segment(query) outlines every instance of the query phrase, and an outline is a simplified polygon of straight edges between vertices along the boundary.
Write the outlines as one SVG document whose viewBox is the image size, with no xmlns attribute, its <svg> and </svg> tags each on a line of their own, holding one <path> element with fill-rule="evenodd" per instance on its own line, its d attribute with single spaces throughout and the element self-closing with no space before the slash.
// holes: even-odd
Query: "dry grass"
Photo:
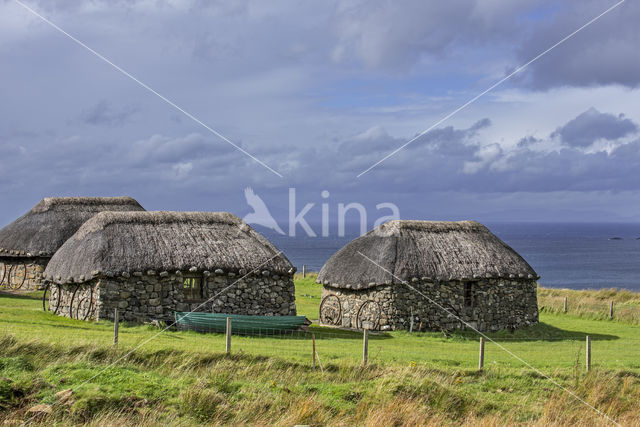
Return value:
<svg viewBox="0 0 640 427">
<path fill-rule="evenodd" d="M 593 319 L 607 320 L 609 316 L 609 302 L 614 301 L 614 320 L 635 324 L 640 324 L 640 294 L 627 290 L 620 289 L 580 290 L 538 288 L 538 299 L 540 310 L 555 313 L 563 313 L 564 298 L 567 297 L 567 314 Z"/>
<path fill-rule="evenodd" d="M 454 369 L 435 368 L 424 365 L 403 366 L 382 365 L 363 367 L 344 364 L 327 364 L 323 373 L 305 366 L 273 358 L 214 355 L 183 352 L 135 353 L 126 363 L 112 369 L 88 385 L 79 384 L 86 378 L 120 356 L 119 351 L 106 351 L 102 348 L 52 346 L 37 341 L 25 342 L 4 338 L 0 343 L 0 358 L 10 394 L 18 399 L 4 398 L 8 406 L 0 414 L 10 422 L 25 419 L 27 408 L 42 402 L 54 403 L 53 394 L 63 387 L 76 390 L 74 403 L 62 405 L 49 417 L 35 420 L 43 424 L 130 425 L 186 425 L 203 423 L 217 425 L 431 425 L 503 425 L 506 419 L 509 424 L 554 425 L 605 425 L 607 420 L 527 369 L 488 369 L 483 373 Z M 596 370 L 586 376 L 582 371 L 559 370 L 552 375 L 590 404 L 627 425 L 635 425 L 639 423 L 640 374 L 623 371 Z"/>
<path fill-rule="evenodd" d="M 2 378 L 17 399 L 3 399 L 9 405 L 0 411 L 0 419 L 7 425 L 17 425 L 30 417 L 25 411 L 40 402 L 54 403 L 53 394 L 60 388 L 74 387 L 74 400 L 54 406 L 52 415 L 31 419 L 30 423 L 41 425 L 87 425 L 91 426 L 124 425 L 150 426 L 163 425 L 265 425 L 288 426 L 299 424 L 344 426 L 467 425 L 493 426 L 514 425 L 581 425 L 588 426 L 609 425 L 610 421 L 541 377 L 524 370 L 489 369 L 483 373 L 418 366 L 371 366 L 327 365 L 324 373 L 284 361 L 243 356 L 215 358 L 204 362 L 199 355 L 173 354 L 155 355 L 152 364 L 142 354 L 87 386 L 73 387 L 84 377 L 101 369 L 115 355 L 93 349 L 55 353 L 50 345 L 25 344 L 4 339 L 0 356 L 5 366 L 4 373 L 14 379 Z M 623 425 L 640 425 L 640 374 L 623 371 L 595 370 L 590 373 L 558 371 L 553 376 L 579 397 Z M 120 372 L 137 376 L 132 389 L 118 378 Z M 181 370 L 175 370 L 178 358 L 185 361 Z M 147 382 L 154 384 L 154 389 L 149 389 Z"/>
</svg>

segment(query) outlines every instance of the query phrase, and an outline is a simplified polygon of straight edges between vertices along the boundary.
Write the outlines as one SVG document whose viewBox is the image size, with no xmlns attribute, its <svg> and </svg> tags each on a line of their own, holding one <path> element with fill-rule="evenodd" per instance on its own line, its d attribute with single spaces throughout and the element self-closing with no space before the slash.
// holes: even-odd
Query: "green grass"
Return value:
<svg viewBox="0 0 640 427">
<path fill-rule="evenodd" d="M 54 406 L 53 418 L 63 423 L 152 424 L 158 419 L 165 423 L 249 423 L 290 425 L 296 423 L 337 424 L 369 424 L 419 423 L 427 417 L 441 423 L 488 422 L 507 419 L 517 422 L 549 420 L 552 415 L 567 422 L 578 415 L 597 420 L 587 407 L 577 403 L 539 374 L 538 369 L 621 420 L 636 419 L 640 389 L 640 327 L 632 322 L 599 320 L 587 315 L 542 310 L 539 325 L 517 331 L 488 334 L 493 341 L 486 344 L 485 371 L 477 373 L 478 336 L 468 331 L 449 334 L 399 332 L 372 334 L 369 346 L 369 367 L 360 367 L 362 341 L 360 333 L 312 326 L 310 332 L 268 337 L 232 336 L 232 357 L 224 355 L 224 335 L 169 331 L 158 335 L 159 329 L 143 325 L 121 325 L 118 348 L 113 348 L 113 324 L 108 322 L 86 322 L 64 318 L 42 311 L 38 293 L 18 296 L 0 294 L 0 418 L 23 419 L 27 408 L 38 403 L 54 404 L 56 391 L 73 388 L 73 402 Z M 321 289 L 313 277 L 297 278 L 295 287 L 298 313 L 317 320 Z M 594 373 L 587 375 L 583 371 L 585 335 L 592 336 Z M 311 333 L 315 334 L 322 369 L 311 369 Z"/>
<path fill-rule="evenodd" d="M 312 274 L 303 279 L 301 275 L 296 275 L 295 279 L 296 295 L 296 305 L 298 314 L 303 315 L 313 321 L 318 320 L 322 286 L 315 283 L 316 274 Z"/>
<path fill-rule="evenodd" d="M 584 343 L 586 334 L 592 336 L 593 364 L 605 368 L 640 369 L 640 326 L 621 322 L 603 321 L 566 314 L 542 311 L 539 325 L 518 330 L 513 333 L 503 332 L 486 334 L 498 343 L 486 342 L 486 364 L 508 367 L 527 366 L 499 347 L 504 347 L 537 368 L 552 369 L 574 366 L 577 357 L 584 358 Z M 22 340 L 37 338 L 40 342 L 59 343 L 76 346 L 97 345 L 111 345 L 113 338 L 113 325 L 109 322 L 87 322 L 70 319 L 43 312 L 38 302 L 39 292 L 19 297 L 0 296 L 0 305 L 3 314 L 0 318 L 0 332 Z M 371 334 L 369 348 L 370 361 L 405 365 L 411 362 L 418 363 L 444 364 L 467 369 L 475 366 L 477 362 L 478 335 L 470 331 L 452 333 L 448 337 L 440 332 L 417 333 L 399 332 Z M 311 355 L 311 333 L 315 334 L 320 361 L 349 361 L 357 364 L 361 357 L 361 334 L 313 325 L 308 333 L 283 334 L 274 337 L 234 336 L 232 342 L 234 352 L 259 356 L 274 356 L 301 363 L 309 362 Z M 224 352 L 225 342 L 223 334 L 166 331 L 144 345 L 148 351 L 165 350 L 215 352 Z M 314 277 L 296 281 L 298 313 L 313 320 L 317 319 L 321 287 L 314 282 Z M 121 348 L 133 348 L 158 333 L 158 329 L 150 326 L 121 324 L 119 341 Z"/>
</svg>

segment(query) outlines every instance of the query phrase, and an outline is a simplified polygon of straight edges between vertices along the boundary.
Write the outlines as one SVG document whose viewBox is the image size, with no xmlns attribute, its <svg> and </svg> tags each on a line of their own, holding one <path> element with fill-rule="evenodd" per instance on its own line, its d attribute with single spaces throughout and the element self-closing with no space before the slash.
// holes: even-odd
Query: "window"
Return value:
<svg viewBox="0 0 640 427">
<path fill-rule="evenodd" d="M 467 307 L 474 307 L 475 305 L 475 290 L 472 282 L 464 282 L 463 285 L 463 290 L 464 306 Z"/>
<path fill-rule="evenodd" d="M 185 277 L 183 283 L 184 301 L 200 301 L 203 299 L 202 292 L 202 277 Z"/>
</svg>

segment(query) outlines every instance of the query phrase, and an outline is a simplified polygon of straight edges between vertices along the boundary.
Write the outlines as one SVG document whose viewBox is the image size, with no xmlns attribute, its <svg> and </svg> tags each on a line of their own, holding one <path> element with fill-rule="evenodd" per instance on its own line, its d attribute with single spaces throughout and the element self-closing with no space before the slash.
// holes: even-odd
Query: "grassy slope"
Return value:
<svg viewBox="0 0 640 427">
<path fill-rule="evenodd" d="M 546 311 L 554 313 L 563 313 L 563 300 L 567 297 L 567 313 L 587 318 L 605 320 L 609 315 L 609 302 L 614 301 L 614 316 L 617 321 L 622 321 L 627 323 L 640 324 L 640 294 L 626 290 L 612 289 L 590 290 L 548 289 L 541 288 L 538 293 L 539 305 Z"/>
<path fill-rule="evenodd" d="M 531 369 L 490 342 L 486 347 L 486 372 L 476 374 L 477 340 L 471 333 L 458 333 L 448 338 L 439 333 L 410 334 L 399 332 L 373 336 L 370 345 L 371 367 L 360 368 L 361 335 L 313 326 L 323 371 L 310 369 L 311 345 L 308 334 L 297 334 L 293 337 L 233 337 L 233 357 L 223 356 L 224 336 L 183 332 L 165 332 L 104 372 L 100 370 L 158 332 L 147 326 L 121 326 L 119 350 L 112 349 L 112 323 L 85 323 L 42 312 L 38 299 L 1 295 L 0 301 L 0 414 L 16 420 L 30 404 L 55 402 L 54 392 L 73 387 L 76 393 L 74 404 L 55 406 L 55 417 L 64 422 L 151 422 L 158 417 L 164 422 L 279 423 L 358 423 L 417 422 L 428 416 L 440 421 L 458 422 L 499 419 L 552 421 L 555 416 L 568 423 L 570 417 L 587 415 L 594 422 L 594 416 Z M 627 322 L 598 320 L 543 311 L 540 325 L 517 332 L 490 334 L 498 343 L 621 420 L 631 420 L 637 414 L 640 391 L 640 327 Z M 320 290 L 313 278 L 297 279 L 296 289 L 299 314 L 316 319 Z M 594 337 L 593 361 L 599 369 L 585 377 L 581 366 L 585 333 Z M 84 385 L 79 385 L 98 373 L 98 377 Z"/>
</svg>

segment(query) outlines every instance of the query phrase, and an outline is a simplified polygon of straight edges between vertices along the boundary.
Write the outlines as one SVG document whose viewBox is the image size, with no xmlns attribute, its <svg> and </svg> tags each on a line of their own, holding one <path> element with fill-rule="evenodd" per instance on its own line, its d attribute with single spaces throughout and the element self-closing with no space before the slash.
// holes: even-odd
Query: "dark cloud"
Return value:
<svg viewBox="0 0 640 427">
<path fill-rule="evenodd" d="M 455 155 L 460 152 L 467 153 L 468 149 L 464 142 L 477 135 L 479 131 L 490 126 L 491 122 L 488 118 L 484 118 L 473 124 L 469 128 L 463 129 L 457 129 L 452 126 L 448 126 L 432 130 L 415 140 L 404 149 L 409 150 L 421 150 L 425 145 L 430 151 L 434 150 L 446 155 Z M 391 152 L 406 142 L 401 139 L 391 137 L 382 126 L 376 126 L 341 143 L 339 147 L 340 152 L 350 155 L 357 156 L 363 153 L 382 152 L 386 151 Z"/>
<path fill-rule="evenodd" d="M 529 66 L 524 73 L 524 82 L 530 87 L 540 90 L 561 86 L 594 86 L 612 84 L 618 84 L 630 87 L 637 87 L 640 83 L 640 56 L 637 49 L 640 44 L 640 34 L 637 30 L 640 19 L 640 3 L 633 1 L 627 1 L 578 33 L 563 44 L 557 47 Z M 521 64 L 528 61 L 555 44 L 615 4 L 617 1 L 601 0 L 578 0 L 580 1 L 563 2 L 549 20 L 540 20 L 531 29 L 530 36 L 522 45 L 517 54 Z"/>
<path fill-rule="evenodd" d="M 537 192 L 568 191 L 584 192 L 591 191 L 605 191 L 640 190 L 640 184 L 630 179 L 640 162 L 640 140 L 636 140 L 613 149 L 610 153 L 603 151 L 589 153 L 573 148 L 564 148 L 557 151 L 536 151 L 526 148 L 507 153 L 491 163 L 474 177 L 478 180 L 474 184 L 484 183 L 496 191 L 508 192 L 521 191 Z"/>
<path fill-rule="evenodd" d="M 342 3 L 336 9 L 333 26 L 339 39 L 333 49 L 334 61 L 352 62 L 355 58 L 370 68 L 394 71 L 406 71 L 410 69 L 425 57 L 438 58 L 452 54 L 462 48 L 487 43 L 500 43 L 506 40 L 512 40 L 522 29 L 521 16 L 535 7 L 533 3 L 518 1 L 497 4 L 472 0 L 465 0 L 453 2 L 433 2 L 417 1 L 403 2 L 402 7 L 398 7 L 397 3 L 380 0 L 371 1 L 350 1 Z"/>
<path fill-rule="evenodd" d="M 518 142 L 518 147 L 527 147 L 543 141 L 533 136 L 528 136 L 521 138 Z"/>
<path fill-rule="evenodd" d="M 490 126 L 490 120 L 483 119 L 464 128 L 449 126 L 431 131 L 359 179 L 354 176 L 404 143 L 406 139 L 393 136 L 379 125 L 333 146 L 325 145 L 303 149 L 283 146 L 278 149 L 256 151 L 263 160 L 277 169 L 287 171 L 286 183 L 274 177 L 276 186 L 291 185 L 305 191 L 319 192 L 323 189 L 339 187 L 356 193 L 373 186 L 379 195 L 402 192 L 419 194 L 432 191 L 490 193 L 568 191 L 599 191 L 640 190 L 640 182 L 634 178 L 640 161 L 640 139 L 618 145 L 608 151 L 585 152 L 580 145 L 549 149 L 545 141 L 529 137 L 530 144 L 518 144 L 513 148 L 507 149 L 496 143 L 483 142 L 482 130 Z M 69 170 L 55 178 L 62 183 L 78 175 L 83 180 L 102 185 L 109 181 L 125 181 L 135 177 L 137 187 L 150 189 L 205 188 L 213 184 L 218 189 L 248 183 L 259 189 L 269 185 L 261 168 L 228 146 L 196 132 L 180 137 L 156 135 L 138 141 L 115 144 L 78 144 L 75 139 L 60 141 L 49 150 L 32 154 L 25 146 L 10 148 L 46 174 L 50 170 Z M 575 122 L 587 122 L 590 116 L 597 123 L 603 114 L 588 111 L 558 128 L 570 130 Z M 613 138 L 622 134 L 609 132 L 603 135 Z M 96 169 L 104 172 L 92 174 Z"/>
<path fill-rule="evenodd" d="M 397 191 L 418 193 L 438 191 L 488 193 L 575 191 L 595 191 L 640 190 L 640 182 L 635 178 L 640 160 L 640 139 L 618 144 L 608 150 L 585 152 L 577 139 L 583 132 L 592 139 L 605 138 L 612 140 L 627 136 L 633 128 L 621 117 L 589 110 L 558 128 L 564 138 L 571 138 L 572 145 L 553 148 L 553 140 L 545 140 L 530 136 L 522 138 L 513 148 L 507 149 L 498 144 L 482 142 L 477 130 L 487 126 L 489 122 L 481 121 L 467 128 L 459 129 L 452 126 L 434 130 L 393 156 L 359 179 L 363 185 L 375 187 L 380 193 Z M 347 175 L 351 172 L 364 170 L 407 141 L 393 137 L 378 127 L 344 142 L 336 156 L 341 155 L 349 159 L 331 168 L 335 176 Z M 326 161 L 315 156 L 314 161 L 316 167 Z"/>
<path fill-rule="evenodd" d="M 538 149 L 538 143 L 506 149 L 497 144 L 482 143 L 475 125 L 460 129 L 451 126 L 434 131 L 410 149 L 403 150 L 373 171 L 358 179 L 354 176 L 406 140 L 392 136 L 381 127 L 365 132 L 337 145 L 287 151 L 284 156 L 279 152 L 264 153 L 263 160 L 280 170 L 288 169 L 286 180 L 269 181 L 254 163 L 196 133 L 181 137 L 153 136 L 139 141 L 104 144 L 86 141 L 79 145 L 77 139 L 60 140 L 46 149 L 32 150 L 29 141 L 2 145 L 0 160 L 0 180 L 6 190 L 10 188 L 25 194 L 30 200 L 38 195 L 103 194 L 137 194 L 159 209 L 187 209 L 235 210 L 234 206 L 242 206 L 242 189 L 249 184 L 261 194 L 285 193 L 288 186 L 297 188 L 300 199 L 320 203 L 319 193 L 327 188 L 335 196 L 340 193 L 343 201 L 358 201 L 366 204 L 395 199 L 402 194 L 414 202 L 407 207 L 414 210 L 431 199 L 430 194 L 469 194 L 480 200 L 483 194 L 495 199 L 498 194 L 508 195 L 557 192 L 640 191 L 640 182 L 635 178 L 640 160 L 640 139 L 620 145 L 610 151 L 585 152 L 582 148 L 565 147 L 550 151 Z M 279 200 L 275 211 L 286 216 L 286 200 Z M 18 190 L 30 182 L 30 192 Z M 29 168 L 15 168 L 16 164 L 27 164 Z"/>
<path fill-rule="evenodd" d="M 605 139 L 611 141 L 621 138 L 638 131 L 638 125 L 621 114 L 617 116 L 607 113 L 601 113 L 593 107 L 586 111 L 556 130 L 551 136 L 553 137 L 558 136 L 564 144 L 576 147 L 588 147 L 596 141 L 600 139 Z"/>
<path fill-rule="evenodd" d="M 234 148 L 225 143 L 220 143 L 212 138 L 206 137 L 199 133 L 194 133 L 181 137 L 169 137 L 162 135 L 154 135 L 148 138 L 142 140 L 136 141 L 131 145 L 126 147 L 126 158 L 135 164 L 146 163 L 144 164 L 155 165 L 172 164 L 180 162 L 203 161 L 207 159 L 226 159 L 231 154 L 236 152 Z"/>
<path fill-rule="evenodd" d="M 138 111 L 138 108 L 132 107 L 126 107 L 118 111 L 114 110 L 106 100 L 102 100 L 93 106 L 83 111 L 80 116 L 82 122 L 87 124 L 101 126 L 120 126 L 131 120 L 132 116 Z"/>
</svg>

